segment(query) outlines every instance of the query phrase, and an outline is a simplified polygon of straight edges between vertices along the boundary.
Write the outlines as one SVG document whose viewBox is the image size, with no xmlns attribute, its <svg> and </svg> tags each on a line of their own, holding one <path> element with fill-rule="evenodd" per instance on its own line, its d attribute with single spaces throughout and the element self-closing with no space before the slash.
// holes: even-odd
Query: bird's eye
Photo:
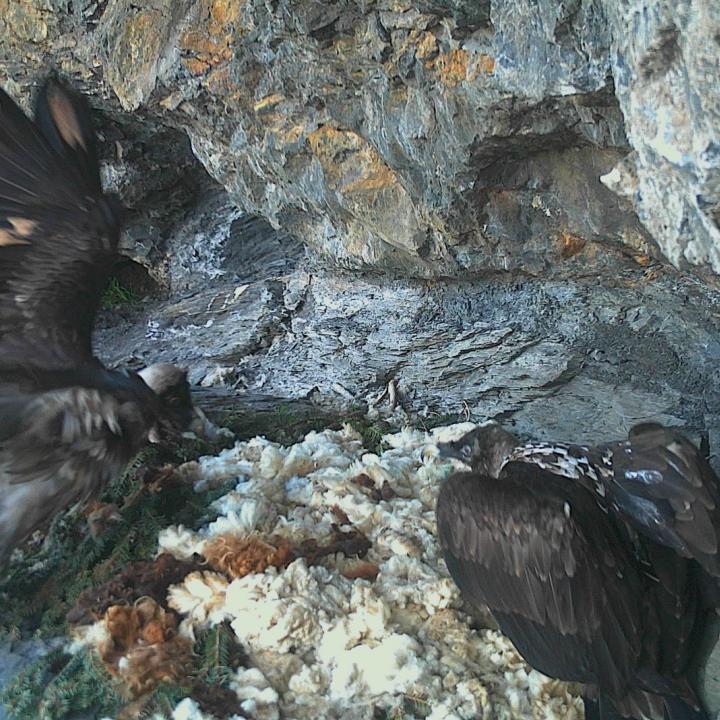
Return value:
<svg viewBox="0 0 720 720">
<path fill-rule="evenodd" d="M 470 458 L 472 455 L 472 447 L 469 445 L 465 445 L 461 448 L 460 453 L 463 458 Z"/>
</svg>

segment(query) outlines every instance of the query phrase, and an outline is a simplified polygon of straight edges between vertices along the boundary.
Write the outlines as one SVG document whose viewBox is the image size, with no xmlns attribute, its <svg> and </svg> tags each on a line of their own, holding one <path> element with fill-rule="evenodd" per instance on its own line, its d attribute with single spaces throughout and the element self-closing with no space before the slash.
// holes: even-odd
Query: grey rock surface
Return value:
<svg viewBox="0 0 720 720">
<path fill-rule="evenodd" d="M 609 184 L 615 183 L 621 193 L 631 198 L 640 219 L 669 259 L 677 265 L 710 265 L 715 272 L 720 272 L 720 88 L 720 5 L 712 0 L 682 0 L 678 2 L 604 2 L 612 35 L 612 65 L 617 97 L 624 115 L 627 134 L 633 151 L 619 173 L 611 175 Z"/>
<path fill-rule="evenodd" d="M 646 253 L 658 247 L 675 265 L 701 265 L 720 271 L 720 104 L 717 82 L 720 60 L 720 11 L 714 0 L 659 1 L 649 7 L 639 0 L 428 2 L 319 3 L 314 0 L 284 0 L 272 6 L 261 0 L 188 0 L 138 5 L 126 0 L 72 3 L 72 13 L 44 0 L 1 1 L 0 65 L 10 91 L 26 100 L 29 87 L 51 62 L 83 85 L 107 114 L 109 125 L 135 123 L 159 133 L 174 129 L 190 139 L 194 155 L 241 209 L 263 217 L 301 239 L 331 263 L 350 268 L 381 268 L 408 276 L 429 277 L 495 269 L 543 272 L 586 242 L 621 242 Z M 153 185 L 153 173 L 141 173 L 127 191 L 130 196 Z M 177 167 L 177 153 L 170 151 L 161 166 Z"/>
<path fill-rule="evenodd" d="M 416 420 L 438 412 L 480 420 L 495 416 L 512 423 L 525 435 L 591 442 L 621 436 L 633 423 L 652 418 L 698 432 L 709 425 L 714 431 L 720 411 L 720 293 L 693 277 L 680 274 L 659 263 L 639 264 L 616 249 L 603 253 L 607 276 L 589 273 L 579 278 L 513 278 L 503 275 L 470 281 L 432 282 L 326 271 L 284 235 L 255 220 L 242 218 L 228 235 L 228 217 L 215 206 L 212 217 L 202 214 L 208 248 L 214 248 L 219 274 L 210 287 L 192 289 L 182 296 L 106 314 L 96 340 L 99 351 L 110 363 L 140 365 L 159 359 L 187 365 L 195 384 L 228 386 L 288 398 L 311 398 L 319 404 L 363 404 L 371 408 L 390 380 L 397 381 L 407 417 Z M 190 215 L 187 227 L 197 228 L 198 216 Z"/>
<path fill-rule="evenodd" d="M 23 98 L 50 61 L 82 85 L 105 112 L 109 129 L 134 123 L 167 134 L 172 127 L 190 139 L 193 153 L 212 177 L 229 191 L 235 204 L 298 237 L 330 263 L 347 268 L 379 268 L 414 277 L 454 276 L 484 270 L 546 271 L 587 243 L 623 242 L 646 253 L 653 245 L 624 198 L 619 199 L 599 181 L 629 152 L 622 115 L 608 79 L 610 37 L 607 23 L 594 5 L 573 3 L 558 10 L 553 4 L 433 2 L 318 3 L 313 0 L 284 0 L 273 7 L 262 0 L 200 0 L 139 6 L 126 0 L 74 3 L 72 14 L 38 0 L 20 4 L 1 2 L 0 68 L 11 79 L 8 90 Z M 146 240 L 163 222 L 141 221 L 128 255 L 148 265 L 166 285 L 164 251 Z M 131 196 L 153 184 L 153 172 L 135 172 L 136 181 L 121 188 Z M 166 168 L 177 166 L 176 152 L 164 153 Z M 128 157 L 143 155 L 128 146 Z"/>
</svg>

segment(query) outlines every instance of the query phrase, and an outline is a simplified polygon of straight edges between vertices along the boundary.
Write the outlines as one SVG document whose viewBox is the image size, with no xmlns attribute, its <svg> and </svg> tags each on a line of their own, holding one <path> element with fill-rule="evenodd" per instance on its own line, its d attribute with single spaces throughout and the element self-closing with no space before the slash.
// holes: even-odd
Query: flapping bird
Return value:
<svg viewBox="0 0 720 720">
<path fill-rule="evenodd" d="M 155 364 L 138 373 L 106 369 L 92 353 L 92 331 L 100 298 L 116 260 L 123 210 L 117 198 L 102 191 L 95 139 L 86 101 L 58 80 L 50 78 L 37 96 L 35 123 L 28 118 L 5 92 L 0 90 L 0 568 L 18 544 L 68 506 L 90 500 L 123 471 L 125 465 L 147 440 L 157 441 L 187 428 L 192 419 L 193 410 L 185 371 L 170 364 Z"/>
<path fill-rule="evenodd" d="M 707 612 L 717 606 L 717 579 L 720 574 L 720 519 L 718 480 L 703 454 L 684 436 L 660 425 L 650 423 L 634 427 L 626 440 L 593 447 L 555 443 L 521 444 L 516 437 L 494 424 L 480 426 L 453 443 L 438 444 L 440 456 L 459 460 L 471 469 L 448 477 L 440 489 L 437 506 L 438 538 L 450 573 L 471 606 L 487 605 L 501 628 L 529 664 L 550 677 L 584 683 L 587 719 L 698 720 L 706 716 L 688 680 L 690 666 L 707 623 Z"/>
</svg>

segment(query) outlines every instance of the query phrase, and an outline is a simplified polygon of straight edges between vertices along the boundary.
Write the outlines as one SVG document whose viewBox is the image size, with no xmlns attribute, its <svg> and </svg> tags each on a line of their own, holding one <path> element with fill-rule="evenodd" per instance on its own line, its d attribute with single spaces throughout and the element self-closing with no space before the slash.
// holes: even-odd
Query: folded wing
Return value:
<svg viewBox="0 0 720 720">
<path fill-rule="evenodd" d="M 557 481 L 552 474 L 525 463 L 511 463 L 504 468 L 501 481 L 491 481 L 472 473 L 451 477 L 440 491 L 437 508 L 438 534 L 449 571 L 465 596 L 477 604 L 488 604 L 503 629 L 533 666 L 554 677 L 598 683 L 622 696 L 625 683 L 634 675 L 642 647 L 641 608 L 643 592 L 633 562 L 591 494 L 580 488 L 574 493 L 571 483 L 566 499 L 554 494 L 528 492 L 528 476 L 535 474 L 532 485 L 550 487 Z"/>
<path fill-rule="evenodd" d="M 720 494 L 717 477 L 699 449 L 678 432 L 660 425 L 647 423 L 633 428 L 627 440 L 603 446 L 612 452 L 612 478 L 608 484 L 608 498 L 619 512 L 646 536 L 673 549 L 685 557 L 695 558 L 711 575 L 720 576 Z"/>
</svg>

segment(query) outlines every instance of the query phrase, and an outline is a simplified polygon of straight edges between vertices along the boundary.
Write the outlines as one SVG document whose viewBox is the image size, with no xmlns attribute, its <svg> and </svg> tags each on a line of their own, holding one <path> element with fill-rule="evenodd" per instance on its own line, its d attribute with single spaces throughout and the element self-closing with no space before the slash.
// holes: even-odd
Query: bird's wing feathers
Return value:
<svg viewBox="0 0 720 720">
<path fill-rule="evenodd" d="M 127 461 L 139 450 L 147 432 L 147 425 L 138 406 L 132 402 L 121 402 L 108 393 L 81 387 L 43 393 L 34 397 L 22 396 L 0 400 L 0 566 L 13 548 L 37 529 L 48 523 L 57 510 L 90 499 L 119 474 Z"/>
<path fill-rule="evenodd" d="M 147 431 L 147 425 L 137 404 L 131 401 L 122 402 L 109 393 L 78 387 L 42 393 L 32 398 L 22 396 L 0 400 L 0 463 L 5 484 L 9 485 L 40 480 L 52 480 L 60 468 L 69 463 L 87 464 L 84 474 L 90 477 L 94 475 L 98 466 L 106 463 L 112 466 L 126 462 L 139 448 Z"/>
<path fill-rule="evenodd" d="M 36 122 L 43 136 L 59 157 L 64 158 L 87 189 L 97 194 L 102 193 L 95 136 L 90 119 L 90 112 L 86 101 L 82 96 L 72 93 L 55 81 L 51 81 L 43 86 L 38 96 L 36 106 Z"/>
<path fill-rule="evenodd" d="M 672 548 L 686 557 L 693 557 L 711 574 L 720 576 L 720 492 L 717 478 L 707 461 L 693 444 L 683 436 L 669 428 L 653 424 L 647 424 L 631 430 L 628 440 L 604 446 L 612 451 L 612 479 L 608 486 L 608 494 L 620 513 L 626 516 L 638 530 L 652 539 Z"/>
<path fill-rule="evenodd" d="M 524 463 L 507 464 L 499 481 L 491 481 L 470 473 L 449 478 L 440 491 L 437 508 L 438 536 L 450 571 L 465 596 L 476 604 L 486 603 L 498 618 L 511 619 L 518 648 L 522 650 L 544 647 L 560 636 L 566 639 L 550 660 L 553 671 L 563 670 L 566 678 L 580 679 L 583 671 L 572 665 L 591 654 L 595 659 L 593 666 L 611 686 L 629 677 L 640 651 L 641 586 L 630 557 L 590 494 L 580 488 L 578 493 L 569 492 L 570 504 L 557 495 L 531 493 L 521 478 L 538 473 L 552 478 L 551 474 Z M 542 669 L 542 659 L 528 658 L 531 663 Z M 542 485 L 545 478 L 540 478 L 535 485 Z"/>
<path fill-rule="evenodd" d="M 121 207 L 112 197 L 102 195 L 94 136 L 86 101 L 52 79 L 39 94 L 35 123 L 28 119 L 6 93 L 0 90 L 0 336 L 1 362 L 10 363 L 31 355 L 38 363 L 50 366 L 69 366 L 91 357 L 91 332 L 100 296 L 115 258 L 120 226 Z"/>
</svg>

